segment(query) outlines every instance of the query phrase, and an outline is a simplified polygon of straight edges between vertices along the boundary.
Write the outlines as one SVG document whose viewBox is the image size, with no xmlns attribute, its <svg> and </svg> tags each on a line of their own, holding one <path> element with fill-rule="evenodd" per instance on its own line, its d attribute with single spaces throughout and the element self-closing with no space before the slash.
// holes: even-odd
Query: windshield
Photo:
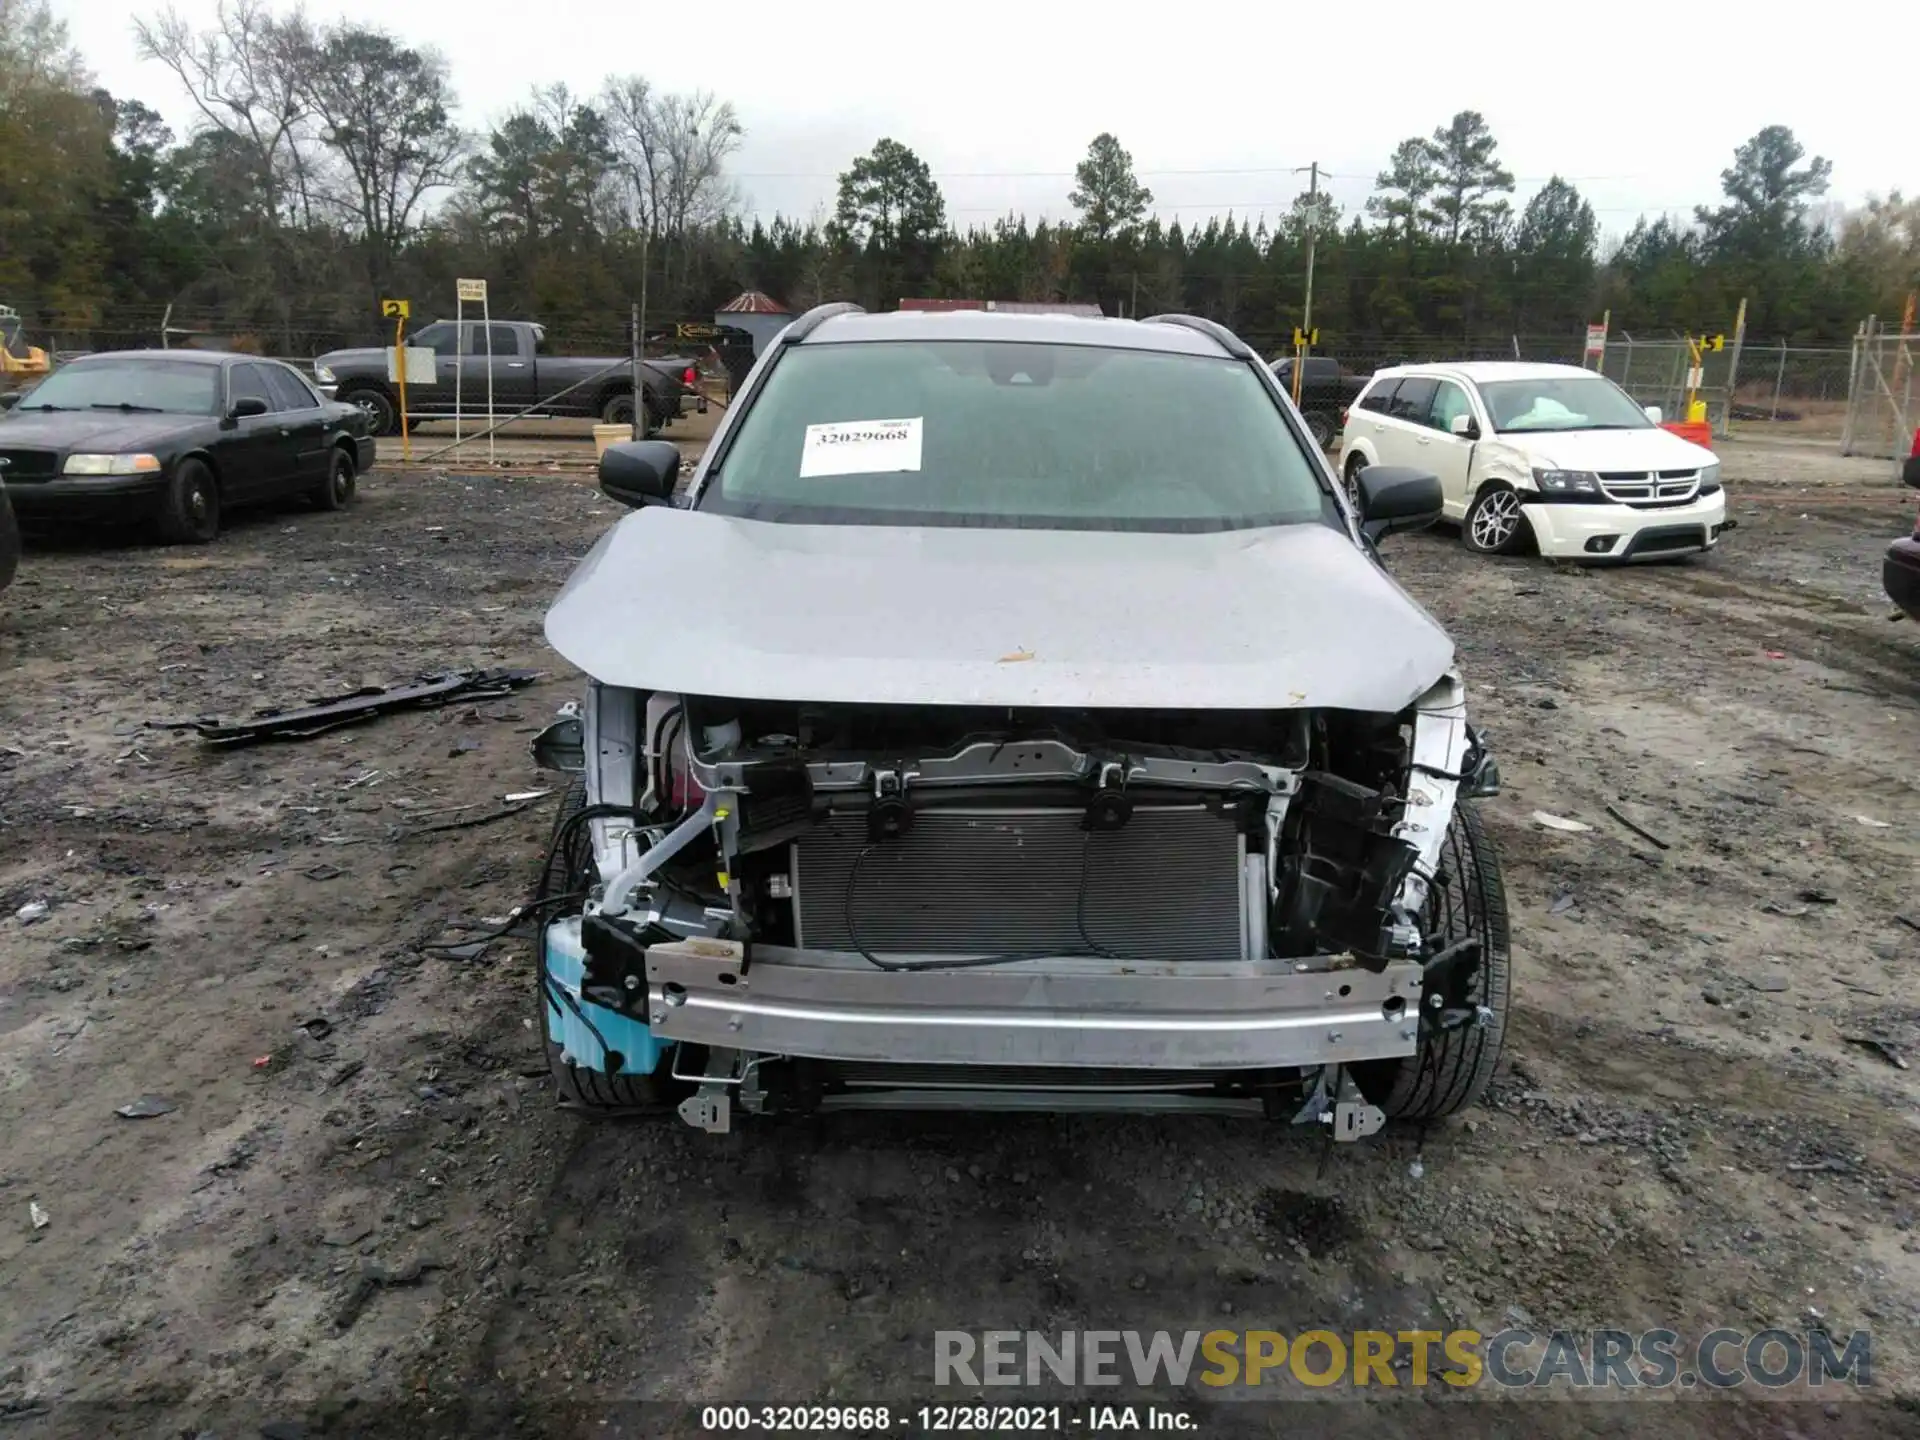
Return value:
<svg viewBox="0 0 1920 1440">
<path fill-rule="evenodd" d="M 1072 529 L 1195 531 L 1250 528 L 1318 519 L 1329 513 L 1310 461 L 1251 366 L 1232 360 L 1145 351 L 1026 343 L 886 342 L 798 345 L 780 356 L 703 491 L 700 508 L 754 518 L 796 522 Z"/>
<path fill-rule="evenodd" d="M 1614 383 L 1598 375 L 1552 375 L 1535 379 L 1483 382 L 1479 387 L 1496 431 L 1529 433 L 1652 428 L 1652 422 L 1638 404 Z"/>
<path fill-rule="evenodd" d="M 220 370 L 214 363 L 119 360 L 76 361 L 47 376 L 17 407 L 21 411 L 56 409 L 125 408 L 202 415 L 216 414 Z"/>
</svg>

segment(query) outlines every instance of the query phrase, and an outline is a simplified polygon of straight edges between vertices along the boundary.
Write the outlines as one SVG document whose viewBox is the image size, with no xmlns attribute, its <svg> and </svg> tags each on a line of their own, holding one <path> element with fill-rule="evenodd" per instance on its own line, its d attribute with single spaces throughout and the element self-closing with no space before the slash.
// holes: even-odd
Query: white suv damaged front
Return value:
<svg viewBox="0 0 1920 1440">
<path fill-rule="evenodd" d="M 677 1105 L 689 1122 L 724 1130 L 735 1115 L 870 1106 L 1243 1110 L 1327 1123 L 1340 1139 L 1369 1132 L 1388 1114 L 1444 1114 L 1475 1098 L 1497 1058 L 1506 987 L 1506 922 L 1494 859 L 1464 800 L 1493 786 L 1444 634 L 1367 555 L 1352 519 L 1193 533 L 776 523 L 698 508 L 642 507 L 596 545 L 548 617 L 548 637 L 591 678 L 584 704 L 543 742 L 550 762 L 583 772 L 550 854 L 539 975 L 550 1048 L 565 1099 L 603 1109 Z M 1346 516 L 1321 466 L 1331 515 Z M 1269 380 L 1263 394 L 1299 429 Z"/>
</svg>

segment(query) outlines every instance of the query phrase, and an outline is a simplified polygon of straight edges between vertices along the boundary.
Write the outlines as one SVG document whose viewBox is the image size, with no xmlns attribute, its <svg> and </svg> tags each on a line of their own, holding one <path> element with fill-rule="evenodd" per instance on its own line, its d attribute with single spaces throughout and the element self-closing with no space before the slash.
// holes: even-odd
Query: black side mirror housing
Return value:
<svg viewBox="0 0 1920 1440">
<path fill-rule="evenodd" d="M 1920 452 L 1907 458 L 1903 465 L 1902 475 L 1903 483 L 1910 488 L 1920 489 Z"/>
<path fill-rule="evenodd" d="M 1361 530 L 1369 539 L 1377 541 L 1390 534 L 1427 528 L 1441 518 L 1444 496 L 1439 480 L 1434 474 L 1411 467 L 1375 465 L 1361 469 L 1358 478 Z"/>
<path fill-rule="evenodd" d="M 269 413 L 269 408 L 265 400 L 257 396 L 244 396 L 235 400 L 229 412 L 229 418 L 236 420 L 246 418 L 261 416 Z"/>
<path fill-rule="evenodd" d="M 21 396 L 18 392 L 10 392 L 5 394 L 0 394 L 0 412 L 11 410 L 19 403 Z"/>
<path fill-rule="evenodd" d="M 610 445 L 598 463 L 599 489 L 609 498 L 629 508 L 672 505 L 682 459 L 678 446 L 666 441 L 647 440 L 618 443 Z"/>
</svg>

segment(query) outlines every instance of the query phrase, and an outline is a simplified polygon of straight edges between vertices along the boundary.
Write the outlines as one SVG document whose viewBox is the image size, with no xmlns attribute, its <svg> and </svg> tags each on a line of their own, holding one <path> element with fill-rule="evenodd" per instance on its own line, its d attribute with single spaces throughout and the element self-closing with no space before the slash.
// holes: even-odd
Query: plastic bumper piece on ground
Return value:
<svg viewBox="0 0 1920 1440">
<path fill-rule="evenodd" d="M 1622 504 L 1544 502 L 1534 495 L 1525 495 L 1527 516 L 1540 553 L 1547 557 L 1596 561 L 1642 559 L 1712 548 L 1727 525 L 1723 490 L 1682 505 L 1644 509 Z"/>
<path fill-rule="evenodd" d="M 951 1065 L 1107 1067 L 1126 1069 L 1247 1069 L 1318 1066 L 1408 1055 L 1414 1050 L 1423 979 L 1417 962 L 1397 962 L 1378 974 L 1359 967 L 1299 972 L 1292 962 L 1129 962 L 1125 967 L 1079 958 L 921 971 L 879 970 L 857 955 L 755 945 L 749 958 L 734 943 L 695 940 L 651 946 L 646 953 L 652 1035 L 729 1049 L 831 1060 Z"/>
<path fill-rule="evenodd" d="M 569 1061 L 583 1068 L 621 1075 L 648 1075 L 657 1069 L 671 1043 L 656 1036 L 645 1024 L 583 998 L 580 993 L 585 957 L 579 916 L 556 921 L 546 929 L 543 939 L 543 957 L 548 984 L 542 988 L 549 1040 L 561 1045 Z M 618 1052 L 619 1064 L 609 1072 L 607 1050 Z M 573 1000 L 571 1006 L 556 991 Z"/>
</svg>

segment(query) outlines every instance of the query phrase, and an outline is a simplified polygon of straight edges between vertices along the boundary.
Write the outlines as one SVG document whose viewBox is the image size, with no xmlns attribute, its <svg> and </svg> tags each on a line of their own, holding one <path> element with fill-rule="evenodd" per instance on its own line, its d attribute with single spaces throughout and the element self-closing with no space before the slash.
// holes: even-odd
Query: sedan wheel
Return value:
<svg viewBox="0 0 1920 1440">
<path fill-rule="evenodd" d="M 220 526 L 220 500 L 216 481 L 204 463 L 190 459 L 179 462 L 162 500 L 159 526 L 164 538 L 173 543 L 209 543 L 217 536 Z"/>
<path fill-rule="evenodd" d="M 314 499 L 318 508 L 331 511 L 343 508 L 353 500 L 357 487 L 355 462 L 344 450 L 334 450 L 330 460 L 328 477 L 314 493 Z"/>
<path fill-rule="evenodd" d="M 1518 494 L 1505 486 L 1483 490 L 1468 511 L 1463 524 L 1463 537 L 1468 548 L 1482 554 L 1509 554 L 1516 549 L 1529 529 Z"/>
</svg>

